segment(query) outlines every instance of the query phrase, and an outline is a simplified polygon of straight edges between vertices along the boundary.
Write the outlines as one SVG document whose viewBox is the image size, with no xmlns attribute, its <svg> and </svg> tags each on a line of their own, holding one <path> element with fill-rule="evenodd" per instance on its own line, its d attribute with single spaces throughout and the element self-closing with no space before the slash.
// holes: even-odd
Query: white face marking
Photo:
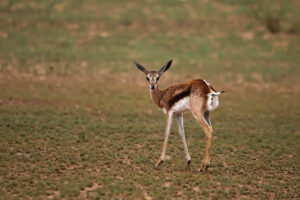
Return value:
<svg viewBox="0 0 300 200">
<path fill-rule="evenodd" d="M 174 113 L 182 113 L 186 111 L 190 110 L 190 104 L 189 97 L 186 97 L 184 98 L 179 101 L 175 103 L 171 109 Z"/>
<path fill-rule="evenodd" d="M 146 76 L 146 77 L 148 81 L 150 88 L 150 90 L 152 90 L 156 88 L 157 87 L 157 83 L 159 78 L 159 75 L 157 74 L 151 74 L 153 75 L 149 74 L 147 75 Z"/>
<path fill-rule="evenodd" d="M 147 77 L 148 83 L 149 81 L 150 83 L 151 79 L 150 75 L 145 76 Z"/>
</svg>

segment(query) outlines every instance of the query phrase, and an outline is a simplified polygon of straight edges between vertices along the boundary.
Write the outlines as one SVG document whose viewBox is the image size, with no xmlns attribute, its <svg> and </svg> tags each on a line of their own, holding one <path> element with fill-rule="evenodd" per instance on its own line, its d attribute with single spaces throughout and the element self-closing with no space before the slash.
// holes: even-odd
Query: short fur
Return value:
<svg viewBox="0 0 300 200">
<path fill-rule="evenodd" d="M 206 99 L 207 99 L 207 95 L 214 90 L 209 86 L 201 79 L 195 79 L 197 80 L 192 80 L 181 84 L 168 87 L 167 89 L 161 90 L 160 90 L 158 86 L 153 92 L 152 90 L 152 97 L 156 105 L 161 108 L 165 108 L 167 111 L 171 109 L 174 104 L 183 98 L 191 95 L 191 91 L 194 94 L 201 96 Z M 207 109 L 205 105 L 204 104 L 204 109 Z"/>
<path fill-rule="evenodd" d="M 211 85 L 204 80 L 201 79 L 191 80 L 181 84 L 171 86 L 163 90 L 160 90 L 157 83 L 161 75 L 168 70 L 172 63 L 172 59 L 158 71 L 148 71 L 141 65 L 135 62 L 138 69 L 145 73 L 150 87 L 150 94 L 155 104 L 165 113 L 167 118 L 165 132 L 165 137 L 162 150 L 162 153 L 156 165 L 157 168 L 164 162 L 167 144 L 171 126 L 173 114 L 175 114 L 177 118 L 179 130 L 183 142 L 187 160 L 187 169 L 190 169 L 191 160 L 186 143 L 183 125 L 183 112 L 190 110 L 195 118 L 202 127 L 206 135 L 206 150 L 201 169 L 204 172 L 210 165 L 210 151 L 212 135 L 212 131 L 210 119 L 210 112 L 219 106 L 218 97 L 223 92 L 217 92 Z"/>
</svg>

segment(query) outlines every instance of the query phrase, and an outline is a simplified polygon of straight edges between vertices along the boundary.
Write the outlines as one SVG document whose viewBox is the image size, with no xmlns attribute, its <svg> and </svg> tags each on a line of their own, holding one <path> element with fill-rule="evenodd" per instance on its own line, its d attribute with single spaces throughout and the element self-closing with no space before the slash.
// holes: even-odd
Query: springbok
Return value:
<svg viewBox="0 0 300 200">
<path fill-rule="evenodd" d="M 187 170 L 190 170 L 191 159 L 186 142 L 183 121 L 183 112 L 191 110 L 192 114 L 202 127 L 206 135 L 206 149 L 204 158 L 200 170 L 205 172 L 210 165 L 210 153 L 212 134 L 213 131 L 211 125 L 210 118 L 210 112 L 217 108 L 219 104 L 218 96 L 225 91 L 217 92 L 211 85 L 211 84 L 202 79 L 190 80 L 182 84 L 177 85 L 173 85 L 161 91 L 158 86 L 158 81 L 161 75 L 170 68 L 172 61 L 172 59 L 158 71 L 147 71 L 141 64 L 134 62 L 138 69 L 142 71 L 145 75 L 150 87 L 150 95 L 154 102 L 167 116 L 164 141 L 161 155 L 155 166 L 157 169 L 164 162 L 167 144 L 171 126 L 173 114 L 175 114 L 177 119 L 179 134 L 181 135 L 187 160 Z"/>
</svg>

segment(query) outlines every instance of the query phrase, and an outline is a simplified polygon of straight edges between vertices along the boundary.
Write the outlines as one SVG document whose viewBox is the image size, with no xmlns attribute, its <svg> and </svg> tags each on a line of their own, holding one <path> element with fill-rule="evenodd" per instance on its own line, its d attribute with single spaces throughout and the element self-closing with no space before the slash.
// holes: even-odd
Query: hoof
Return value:
<svg viewBox="0 0 300 200">
<path fill-rule="evenodd" d="M 210 163 L 203 163 L 200 169 L 200 172 L 206 172 L 209 167 L 210 167 Z"/>
<path fill-rule="evenodd" d="M 160 165 L 164 162 L 163 160 L 159 159 L 157 163 L 156 163 L 154 168 L 157 169 L 159 169 Z"/>
<path fill-rule="evenodd" d="M 188 160 L 187 163 L 186 169 L 187 171 L 191 171 L 190 164 L 191 166 L 191 160 Z"/>
</svg>

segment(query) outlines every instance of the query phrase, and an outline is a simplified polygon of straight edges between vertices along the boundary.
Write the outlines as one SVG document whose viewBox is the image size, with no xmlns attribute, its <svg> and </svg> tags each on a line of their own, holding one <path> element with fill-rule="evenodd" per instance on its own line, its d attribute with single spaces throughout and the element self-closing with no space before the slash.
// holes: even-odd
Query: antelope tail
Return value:
<svg viewBox="0 0 300 200">
<path fill-rule="evenodd" d="M 218 96 L 226 91 L 219 91 L 221 92 L 216 92 L 212 93 L 212 96 Z"/>
</svg>

